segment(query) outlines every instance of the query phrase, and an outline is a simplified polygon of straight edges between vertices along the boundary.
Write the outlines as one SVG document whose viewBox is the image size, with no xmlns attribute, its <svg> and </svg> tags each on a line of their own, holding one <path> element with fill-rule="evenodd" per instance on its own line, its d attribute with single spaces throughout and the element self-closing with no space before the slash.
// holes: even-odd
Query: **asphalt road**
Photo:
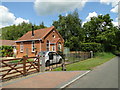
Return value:
<svg viewBox="0 0 120 90">
<path fill-rule="evenodd" d="M 107 62 L 97 67 L 85 76 L 79 79 L 68 86 L 67 85 L 66 89 L 69 88 L 118 88 L 118 60 L 120 60 L 120 58 L 118 57 L 116 57 Z"/>
</svg>

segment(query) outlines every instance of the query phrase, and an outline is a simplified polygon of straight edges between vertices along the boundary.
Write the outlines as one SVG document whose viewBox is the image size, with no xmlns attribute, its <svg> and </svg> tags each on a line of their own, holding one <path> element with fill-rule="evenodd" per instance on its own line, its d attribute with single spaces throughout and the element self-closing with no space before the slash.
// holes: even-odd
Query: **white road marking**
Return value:
<svg viewBox="0 0 120 90">
<path fill-rule="evenodd" d="M 74 79 L 68 83 L 64 85 L 61 87 L 60 88 L 60 89 L 64 88 L 72 83 L 85 75 L 91 71 L 92 70 L 90 70 L 86 72 Z"/>
</svg>

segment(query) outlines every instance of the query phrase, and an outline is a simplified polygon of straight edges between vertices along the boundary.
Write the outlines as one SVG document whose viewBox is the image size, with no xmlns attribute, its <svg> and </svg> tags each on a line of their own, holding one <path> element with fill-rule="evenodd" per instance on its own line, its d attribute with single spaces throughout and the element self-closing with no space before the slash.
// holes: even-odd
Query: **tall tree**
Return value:
<svg viewBox="0 0 120 90">
<path fill-rule="evenodd" d="M 24 22 L 18 25 L 14 25 L 2 28 L 2 39 L 9 40 L 16 40 L 22 36 L 29 31 L 33 30 L 32 29 L 32 23 L 26 23 Z M 44 28 L 47 26 L 44 26 L 44 23 L 41 23 L 39 26 L 34 24 L 35 25 L 33 25 L 35 30 L 38 29 Z"/>
<path fill-rule="evenodd" d="M 105 14 L 107 15 L 98 15 L 98 17 L 92 17 L 91 20 L 86 23 L 85 23 L 83 27 L 85 32 L 86 32 L 86 41 L 91 42 L 98 42 L 97 37 L 98 36 L 102 33 L 108 30 L 108 29 L 113 27 L 112 20 L 109 15 L 110 14 Z"/>
<path fill-rule="evenodd" d="M 79 16 L 77 11 L 75 10 L 74 12 L 69 14 L 66 16 L 59 15 L 59 19 L 58 20 L 53 22 L 53 24 L 60 33 L 64 39 L 65 41 L 65 46 L 71 47 L 70 48 L 71 50 L 75 50 L 74 46 L 75 47 L 80 45 L 77 45 L 80 43 L 77 43 L 83 40 L 83 36 L 82 32 L 83 34 L 81 24 L 81 19 L 79 19 Z M 75 41 L 75 42 L 73 45 L 72 43 Z"/>
<path fill-rule="evenodd" d="M 89 42 L 94 42 L 101 43 L 104 47 L 105 51 L 110 51 L 118 47 L 115 45 L 118 45 L 114 43 L 116 43 L 115 40 L 118 36 L 116 32 L 118 32 L 118 29 L 115 27 L 114 26 L 112 23 L 113 20 L 111 19 L 109 14 L 105 14 L 107 15 L 98 15 L 98 17 L 92 17 L 91 20 L 84 24 L 83 29 L 84 27 L 84 31 L 86 35 L 85 39 L 87 39 L 84 41 Z"/>
</svg>

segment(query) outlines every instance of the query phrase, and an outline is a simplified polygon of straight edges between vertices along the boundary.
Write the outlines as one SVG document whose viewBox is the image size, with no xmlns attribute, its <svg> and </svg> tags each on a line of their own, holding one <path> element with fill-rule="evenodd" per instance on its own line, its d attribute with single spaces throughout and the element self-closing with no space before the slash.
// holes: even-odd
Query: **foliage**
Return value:
<svg viewBox="0 0 120 90">
<path fill-rule="evenodd" d="M 0 56 L 4 57 L 8 56 L 6 57 L 9 57 L 13 56 L 13 47 L 11 46 L 0 46 Z"/>
<path fill-rule="evenodd" d="M 98 17 L 92 17 L 91 20 L 84 24 L 83 29 L 84 27 L 85 37 L 85 42 L 92 42 L 101 43 L 103 46 L 105 51 L 116 51 L 114 50 L 118 49 L 119 45 L 120 45 L 120 41 L 117 41 L 120 39 L 118 35 L 118 32 L 120 35 L 120 29 L 119 31 L 118 27 L 113 26 L 112 22 L 113 20 L 111 19 L 109 14 L 105 14 L 107 15 L 98 15 Z"/>
<path fill-rule="evenodd" d="M 69 14 L 66 16 L 59 15 L 59 19 L 58 20 L 53 22 L 53 24 L 62 36 L 63 37 L 65 41 L 65 45 L 66 47 L 70 47 L 71 50 L 76 50 L 76 47 L 78 49 L 79 48 L 79 44 L 78 41 L 82 41 L 83 40 L 82 33 L 83 35 L 81 24 L 81 19 L 79 19 L 79 16 L 77 11 L 73 11 L 75 12 Z"/>
<path fill-rule="evenodd" d="M 83 43 L 92 43 L 92 42 L 99 43 L 102 45 L 102 49 L 105 51 L 110 52 L 115 52 L 116 50 L 120 51 L 120 36 L 119 38 L 120 32 L 120 26 L 118 27 L 113 25 L 112 20 L 109 14 L 103 15 L 99 15 L 96 17 L 91 17 L 90 21 L 86 22 L 82 27 L 82 21 L 79 17 L 77 10 L 76 10 L 72 13 L 70 13 L 66 16 L 60 15 L 58 16 L 58 20 L 54 21 L 53 20 L 53 24 L 58 31 L 64 39 L 65 41 L 64 45 L 66 46 L 64 47 L 69 47 L 70 49 L 70 50 L 74 51 L 78 50 L 80 51 L 81 49 L 85 51 L 90 50 L 91 50 L 92 47 L 87 45 L 87 47 L 83 46 L 82 42 Z M 22 36 L 27 32 L 32 30 L 32 23 L 27 23 L 23 22 L 23 23 L 16 26 L 17 25 L 14 25 L 2 28 L 2 39 L 11 40 L 16 40 Z M 33 25 L 34 27 L 34 29 L 38 29 L 45 28 L 43 21 L 40 25 Z M 97 49 L 97 46 L 95 47 L 96 49 L 94 51 L 98 50 Z M 88 49 L 88 47 L 91 47 L 91 48 Z M 81 45 L 82 43 L 82 47 Z M 83 44 L 85 45 L 87 44 Z"/>
<path fill-rule="evenodd" d="M 107 15 L 98 15 L 98 17 L 92 17 L 91 20 L 86 23 L 85 23 L 83 27 L 86 34 L 86 40 L 88 40 L 90 42 L 98 42 L 98 41 L 101 42 L 103 42 L 98 40 L 97 40 L 97 36 L 98 36 L 106 32 L 106 31 L 109 32 L 110 28 L 114 27 L 113 26 L 112 22 L 112 18 L 111 20 L 109 14 L 105 14 Z"/>
<path fill-rule="evenodd" d="M 112 53 L 120 57 L 120 51 L 117 50 Z"/>
<path fill-rule="evenodd" d="M 103 48 L 101 44 L 99 43 L 82 43 L 81 46 L 81 51 L 86 51 L 89 52 L 87 51 L 99 52 L 103 51 Z"/>
<path fill-rule="evenodd" d="M 107 53 L 101 52 L 103 53 L 97 53 L 95 58 L 93 58 L 82 61 L 68 65 L 66 65 L 66 69 L 67 71 L 71 71 L 84 70 L 91 70 L 95 67 L 104 63 L 110 60 L 114 57 L 116 56 L 111 53 Z M 63 69 L 60 67 L 55 69 L 53 70 L 55 71 L 60 71 Z"/>
<path fill-rule="evenodd" d="M 24 22 L 18 25 L 14 25 L 2 28 L 2 39 L 7 40 L 16 40 L 22 36 L 29 31 L 33 30 L 32 29 L 32 26 L 34 26 L 34 30 L 39 29 L 47 27 L 43 25 L 45 24 L 42 22 L 39 26 L 35 25 L 32 25 L 32 23 L 26 23 Z"/>
<path fill-rule="evenodd" d="M 69 47 L 71 51 L 72 50 L 81 50 L 82 47 L 82 51 L 83 50 L 85 51 L 89 50 L 87 51 L 91 50 L 90 46 L 87 45 L 87 47 L 83 46 L 83 44 L 81 48 L 81 43 L 90 43 L 92 42 L 99 43 L 102 45 L 102 49 L 105 51 L 110 51 L 110 52 L 112 51 L 119 50 L 120 44 L 120 36 L 119 38 L 120 31 L 119 27 L 115 27 L 112 22 L 113 20 L 111 19 L 109 14 L 103 15 L 99 15 L 96 17 L 91 17 L 90 21 L 86 22 L 83 26 L 82 28 L 81 23 L 81 19 L 79 19 L 79 16 L 77 11 L 75 11 L 71 14 L 69 14 L 66 16 L 59 15 L 59 19 L 58 20 L 53 22 L 53 24 L 60 33 L 61 34 L 65 41 L 65 47 Z M 98 48 L 96 48 L 98 46 L 94 47 L 97 49 L 93 51 L 96 51 Z M 101 51 L 100 49 L 99 51 Z"/>
</svg>

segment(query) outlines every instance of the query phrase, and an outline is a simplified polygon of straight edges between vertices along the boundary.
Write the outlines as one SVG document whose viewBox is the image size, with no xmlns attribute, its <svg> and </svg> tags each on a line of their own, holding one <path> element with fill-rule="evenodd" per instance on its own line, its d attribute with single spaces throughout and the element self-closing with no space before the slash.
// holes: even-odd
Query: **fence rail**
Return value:
<svg viewBox="0 0 120 90">
<path fill-rule="evenodd" d="M 62 63 L 58 63 L 52 64 L 44 69 L 46 69 L 46 71 L 52 70 L 58 67 L 64 66 L 65 63 L 65 65 L 77 62 L 84 60 L 85 60 L 91 57 L 91 53 L 89 52 L 88 52 L 74 51 L 72 52 L 71 52 L 68 54 L 64 54 L 63 57 L 64 58 Z"/>
<path fill-rule="evenodd" d="M 18 76 L 25 76 L 31 73 L 36 72 L 45 71 L 49 71 L 54 69 L 58 67 L 62 67 L 62 70 L 64 70 L 63 68 L 65 65 L 81 61 L 82 60 L 84 60 L 91 57 L 91 53 L 89 52 L 84 52 L 76 51 L 78 52 L 74 51 L 76 52 L 71 52 L 68 54 L 63 55 L 63 59 L 61 63 L 56 63 L 50 65 L 45 67 L 45 56 L 44 58 L 39 56 L 37 57 L 25 57 L 25 56 L 22 58 L 11 59 L 1 60 L 0 63 L 1 63 L 0 68 L 1 66 L 0 71 L 1 75 L 0 76 L 2 81 L 7 80 L 14 78 Z M 42 62 L 42 60 L 44 61 L 44 65 L 40 65 L 40 59 Z M 57 62 L 57 58 L 56 61 Z"/>
<path fill-rule="evenodd" d="M 74 63 L 80 61 L 85 60 L 91 57 L 91 53 L 90 52 L 86 52 L 74 51 L 75 52 L 70 52 L 70 53 L 65 55 L 65 63 L 67 64 Z"/>
<path fill-rule="evenodd" d="M 24 76 L 30 73 L 35 72 L 40 72 L 40 63 L 39 65 L 40 61 L 39 57 L 26 57 L 24 56 L 23 58 L 11 59 L 4 60 L 0 61 L 1 63 L 0 67 L 1 67 L 3 68 L 0 68 L 1 78 L 2 82 L 3 81 L 7 79 L 10 79 L 14 77 L 22 75 L 23 76 Z"/>
</svg>

